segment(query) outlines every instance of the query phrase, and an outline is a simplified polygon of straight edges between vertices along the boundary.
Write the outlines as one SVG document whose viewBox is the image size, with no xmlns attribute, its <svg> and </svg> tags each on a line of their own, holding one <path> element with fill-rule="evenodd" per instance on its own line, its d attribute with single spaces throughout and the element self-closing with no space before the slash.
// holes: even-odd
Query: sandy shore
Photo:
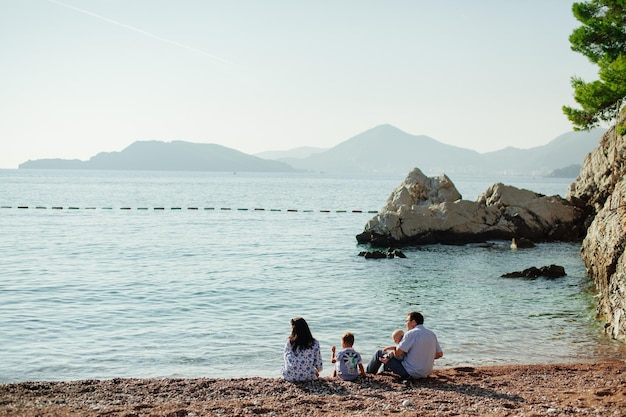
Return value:
<svg viewBox="0 0 626 417">
<path fill-rule="evenodd" d="M 626 361 L 615 362 L 485 367 L 462 367 L 435 370 L 429 378 L 417 381 L 402 381 L 390 374 L 381 374 L 351 382 L 346 382 L 328 377 L 305 383 L 292 383 L 273 378 L 211 379 L 122 379 L 61 382 L 29 382 L 0 385 L 0 416 L 167 416 L 171 417 L 263 415 L 276 416 L 559 416 L 571 415 L 618 416 L 626 415 Z"/>
</svg>

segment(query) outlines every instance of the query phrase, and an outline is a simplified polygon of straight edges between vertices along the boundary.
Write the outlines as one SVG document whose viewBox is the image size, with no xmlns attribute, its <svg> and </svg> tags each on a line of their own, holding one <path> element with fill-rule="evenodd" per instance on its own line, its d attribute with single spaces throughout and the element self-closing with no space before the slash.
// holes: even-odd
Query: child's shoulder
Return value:
<svg viewBox="0 0 626 417">
<path fill-rule="evenodd" d="M 360 355 L 358 351 L 351 347 L 343 349 L 338 353 L 341 354 L 348 354 L 352 355 L 356 354 Z"/>
</svg>

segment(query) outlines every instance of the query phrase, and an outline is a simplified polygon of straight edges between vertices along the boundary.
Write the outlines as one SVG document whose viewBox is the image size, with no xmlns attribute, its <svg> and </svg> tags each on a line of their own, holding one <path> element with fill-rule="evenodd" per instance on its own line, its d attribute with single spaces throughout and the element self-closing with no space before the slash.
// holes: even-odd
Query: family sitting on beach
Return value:
<svg viewBox="0 0 626 417">
<path fill-rule="evenodd" d="M 331 363 L 336 365 L 332 376 L 347 380 L 354 380 L 360 375 L 365 376 L 365 373 L 376 374 L 382 365 L 384 371 L 389 371 L 398 375 L 402 378 L 426 378 L 434 366 L 434 360 L 442 357 L 443 353 L 435 333 L 423 326 L 424 318 L 420 312 L 412 312 L 407 315 L 405 323 L 407 331 L 399 329 L 393 332 L 392 337 L 395 345 L 387 347 L 376 352 L 365 369 L 362 362 L 361 355 L 353 349 L 354 335 L 348 331 L 341 337 L 342 348 L 338 353 L 334 345 L 331 349 Z M 313 337 L 306 321 L 300 317 L 291 319 L 292 330 L 284 349 L 284 364 L 282 368 L 282 374 L 285 379 L 291 381 L 303 381 L 317 379 L 323 368 L 319 342 Z"/>
</svg>

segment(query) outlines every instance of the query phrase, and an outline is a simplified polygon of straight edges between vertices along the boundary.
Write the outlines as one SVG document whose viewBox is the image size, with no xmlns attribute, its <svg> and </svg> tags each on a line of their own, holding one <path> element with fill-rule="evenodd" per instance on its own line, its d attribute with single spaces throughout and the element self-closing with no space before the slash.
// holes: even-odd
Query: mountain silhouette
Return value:
<svg viewBox="0 0 626 417">
<path fill-rule="evenodd" d="M 444 144 L 424 135 L 412 135 L 386 123 L 373 128 L 351 138 L 328 150 L 317 153 L 304 158 L 279 158 L 295 168 L 310 171 L 332 173 L 362 173 L 404 175 L 416 166 L 428 175 L 443 173 L 454 175 L 484 175 L 488 174 L 509 175 L 547 175 L 557 169 L 583 162 L 585 156 L 598 145 L 599 139 L 606 129 L 593 129 L 589 131 L 571 132 L 561 135 L 546 145 L 525 149 L 508 147 L 498 151 L 481 154 L 475 151 L 455 146 Z"/>
<path fill-rule="evenodd" d="M 514 175 L 534 174 L 541 175 L 547 175 L 556 170 L 582 164 L 586 155 L 596 147 L 605 129 L 593 129 L 589 131 L 570 132 L 559 136 L 547 144 L 527 149 L 508 148 L 498 151 L 483 154 L 485 166 L 497 172 Z"/>
<path fill-rule="evenodd" d="M 110 170 L 150 170 L 173 171 L 224 171 L 277 172 L 294 172 L 292 167 L 280 161 L 268 160 L 247 154 L 216 144 L 200 144 L 181 141 L 164 142 L 156 141 L 136 141 L 120 152 L 106 152 L 100 153 L 86 161 L 54 159 L 45 159 L 25 162 L 19 165 L 19 169 L 87 169 Z"/>
<path fill-rule="evenodd" d="M 349 139 L 326 151 L 315 154 L 303 159 L 289 158 L 280 160 L 300 169 L 314 171 L 348 173 L 360 172 L 364 173 L 385 174 L 407 173 L 415 167 L 428 170 L 448 170 L 458 165 L 472 164 L 472 161 L 478 161 L 481 156 L 478 152 L 471 150 L 444 144 L 424 135 L 417 136 L 409 134 L 391 125 L 386 124 L 375 127 Z"/>
<path fill-rule="evenodd" d="M 275 160 L 250 155 L 220 145 L 184 142 L 136 141 L 120 152 L 101 152 L 87 161 L 55 159 L 31 160 L 19 165 L 19 169 L 74 169 L 192 171 L 289 172 L 301 171 L 348 174 L 404 175 L 417 166 L 428 176 L 443 173 L 450 175 L 521 175 L 544 176 L 563 168 L 582 164 L 586 155 L 597 146 L 604 129 L 566 133 L 545 145 L 527 149 L 508 147 L 495 152 L 481 153 L 469 149 L 445 144 L 425 135 L 412 135 L 388 124 L 384 124 L 365 131 L 329 149 L 306 147 L 297 148 L 290 151 L 268 151 L 257 155 L 275 156 Z M 576 170 L 570 169 L 560 173 L 572 173 Z"/>
</svg>

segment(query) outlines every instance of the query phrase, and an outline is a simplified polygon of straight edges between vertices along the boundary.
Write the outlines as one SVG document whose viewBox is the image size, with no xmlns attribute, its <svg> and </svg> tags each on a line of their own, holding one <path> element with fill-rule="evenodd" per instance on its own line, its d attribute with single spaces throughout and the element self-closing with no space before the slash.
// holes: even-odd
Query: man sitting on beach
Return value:
<svg viewBox="0 0 626 417">
<path fill-rule="evenodd" d="M 376 374 L 382 364 L 384 370 L 393 372 L 403 378 L 425 378 L 432 370 L 434 366 L 434 360 L 443 357 L 443 353 L 436 336 L 435 333 L 423 326 L 424 319 L 421 313 L 417 312 L 412 312 L 408 314 L 406 322 L 407 331 L 404 335 L 398 345 L 393 349 L 388 351 L 389 357 L 386 358 L 382 350 L 378 350 L 373 357 L 367 367 L 367 373 Z"/>
</svg>

